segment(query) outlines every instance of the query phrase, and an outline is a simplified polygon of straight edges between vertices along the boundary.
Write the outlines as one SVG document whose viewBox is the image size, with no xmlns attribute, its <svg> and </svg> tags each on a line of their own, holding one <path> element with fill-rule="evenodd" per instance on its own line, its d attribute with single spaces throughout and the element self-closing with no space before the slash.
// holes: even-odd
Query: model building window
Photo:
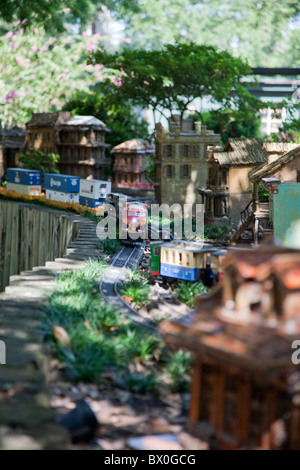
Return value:
<svg viewBox="0 0 300 470">
<path fill-rule="evenodd" d="M 186 254 L 186 265 L 189 266 L 190 265 L 190 261 L 189 254 Z"/>
<path fill-rule="evenodd" d="M 130 161 L 130 162 L 133 167 L 134 163 L 134 158 L 131 158 Z"/>
<path fill-rule="evenodd" d="M 189 156 L 189 146 L 187 145 L 182 145 L 181 148 L 181 156 L 184 158 L 188 158 Z"/>
<path fill-rule="evenodd" d="M 193 145 L 192 148 L 192 157 L 196 158 L 200 157 L 200 149 L 199 145 Z"/>
<path fill-rule="evenodd" d="M 166 165 L 165 168 L 165 177 L 170 178 L 174 177 L 175 169 L 174 165 Z"/>
<path fill-rule="evenodd" d="M 165 262 L 168 263 L 169 258 L 169 254 L 167 250 L 165 252 Z"/>
<path fill-rule="evenodd" d="M 185 178 L 189 178 L 190 177 L 191 169 L 190 165 L 182 165 L 181 168 L 181 177 Z"/>
<path fill-rule="evenodd" d="M 163 156 L 168 158 L 172 158 L 172 145 L 164 145 L 163 150 Z"/>
<path fill-rule="evenodd" d="M 124 182 L 127 183 L 128 179 L 127 173 L 125 176 L 124 174 Z"/>
<path fill-rule="evenodd" d="M 173 251 L 172 254 L 172 261 L 174 265 L 175 263 L 176 253 Z"/>
<path fill-rule="evenodd" d="M 224 169 L 222 170 L 221 171 L 221 182 L 220 180 L 221 185 L 226 185 L 227 183 L 227 171 L 228 170 Z"/>
<path fill-rule="evenodd" d="M 142 181 L 142 176 L 140 173 L 138 176 L 138 182 L 141 183 Z"/>
<path fill-rule="evenodd" d="M 128 162 L 128 158 L 126 156 L 124 159 L 124 163 L 126 166 Z"/>
<path fill-rule="evenodd" d="M 182 253 L 179 253 L 179 264 L 182 265 Z"/>
<path fill-rule="evenodd" d="M 131 183 L 134 183 L 134 176 L 135 175 L 131 174 Z"/>
<path fill-rule="evenodd" d="M 228 204 L 227 197 L 225 196 L 216 196 L 214 200 L 214 216 L 216 217 L 220 217 L 227 216 L 228 214 Z"/>
</svg>

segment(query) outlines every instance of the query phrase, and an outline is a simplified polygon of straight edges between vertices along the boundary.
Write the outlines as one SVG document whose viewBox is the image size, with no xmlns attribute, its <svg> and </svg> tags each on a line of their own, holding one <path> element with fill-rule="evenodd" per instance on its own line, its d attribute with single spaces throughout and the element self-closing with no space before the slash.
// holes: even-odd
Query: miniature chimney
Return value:
<svg viewBox="0 0 300 470">
<path fill-rule="evenodd" d="M 201 122 L 195 122 L 195 133 L 200 134 L 201 134 Z"/>
<path fill-rule="evenodd" d="M 207 126 L 206 125 L 202 125 L 201 130 L 201 135 L 206 135 Z"/>
<path fill-rule="evenodd" d="M 178 136 L 180 135 L 180 128 L 181 128 L 180 124 L 175 124 L 174 127 L 175 131 L 175 135 Z"/>
</svg>

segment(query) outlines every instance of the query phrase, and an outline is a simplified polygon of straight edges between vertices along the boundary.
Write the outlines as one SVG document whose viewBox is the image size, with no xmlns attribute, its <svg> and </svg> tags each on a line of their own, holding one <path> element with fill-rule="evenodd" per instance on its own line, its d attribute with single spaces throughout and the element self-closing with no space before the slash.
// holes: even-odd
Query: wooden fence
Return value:
<svg viewBox="0 0 300 470">
<path fill-rule="evenodd" d="M 66 215 L 50 209 L 7 201 L 0 201 L 0 291 L 4 290 L 5 286 L 9 284 L 9 277 L 26 270 L 30 270 L 35 266 L 44 266 L 46 262 L 62 256 L 66 253 L 66 249 L 71 240 L 77 236 L 78 230 L 77 223 L 74 223 L 74 217 Z"/>
</svg>

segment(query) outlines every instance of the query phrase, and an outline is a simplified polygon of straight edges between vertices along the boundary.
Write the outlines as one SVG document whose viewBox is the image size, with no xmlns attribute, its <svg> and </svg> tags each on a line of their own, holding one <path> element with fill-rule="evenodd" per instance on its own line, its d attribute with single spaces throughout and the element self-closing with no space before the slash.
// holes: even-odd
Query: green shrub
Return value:
<svg viewBox="0 0 300 470">
<path fill-rule="evenodd" d="M 206 293 L 210 290 L 204 286 L 202 282 L 179 281 L 176 284 L 174 288 L 175 294 L 175 298 L 183 302 L 187 305 L 192 308 L 195 306 L 195 300 L 196 296 L 200 294 Z"/>
</svg>

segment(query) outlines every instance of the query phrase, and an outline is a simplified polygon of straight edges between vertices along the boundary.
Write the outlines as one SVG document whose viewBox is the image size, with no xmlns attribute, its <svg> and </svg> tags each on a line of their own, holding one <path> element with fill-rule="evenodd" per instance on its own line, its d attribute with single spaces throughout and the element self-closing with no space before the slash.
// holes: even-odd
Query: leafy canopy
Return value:
<svg viewBox="0 0 300 470">
<path fill-rule="evenodd" d="M 42 25 L 48 31 L 57 31 L 62 32 L 68 24 L 80 24 L 81 27 L 91 23 L 94 16 L 99 9 L 104 6 L 113 11 L 117 10 L 120 11 L 137 10 L 137 0 L 68 0 L 67 2 L 64 0 L 2 0 L 0 3 L 0 18 L 9 24 L 11 21 L 22 22 L 25 27 L 35 25 Z"/>
<path fill-rule="evenodd" d="M 154 51 L 150 50 L 125 48 L 123 52 L 109 53 L 103 50 L 96 50 L 89 59 L 89 64 L 100 64 L 119 72 L 119 77 L 112 80 L 103 80 L 101 87 L 109 87 L 112 91 L 110 98 L 111 103 L 122 101 L 153 108 L 165 116 L 165 109 L 171 112 L 179 112 L 182 117 L 190 104 L 197 98 L 207 97 L 210 103 L 220 110 L 239 108 L 241 102 L 256 110 L 262 105 L 261 101 L 251 95 L 247 88 L 247 83 L 240 79 L 252 73 L 248 64 L 239 58 L 235 58 L 227 51 L 218 52 L 216 48 L 212 46 L 200 45 L 192 42 L 187 43 L 166 44 L 162 49 Z"/>
</svg>

